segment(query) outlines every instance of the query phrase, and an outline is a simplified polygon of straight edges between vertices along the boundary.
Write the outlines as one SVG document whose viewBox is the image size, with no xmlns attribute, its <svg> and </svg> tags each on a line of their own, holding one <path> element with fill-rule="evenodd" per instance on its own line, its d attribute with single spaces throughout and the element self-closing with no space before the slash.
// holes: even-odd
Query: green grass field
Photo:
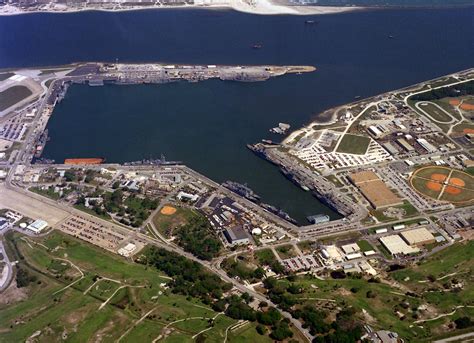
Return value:
<svg viewBox="0 0 474 343">
<path fill-rule="evenodd" d="M 181 207 L 176 207 L 176 212 L 171 215 L 166 215 L 159 212 L 154 216 L 152 220 L 154 225 L 159 232 L 166 237 L 170 237 L 172 233 L 173 229 L 186 224 L 194 216 L 199 214 L 190 209 Z"/>
<path fill-rule="evenodd" d="M 164 326 L 177 320 L 192 317 L 204 317 L 191 322 L 171 324 L 169 327 L 174 333 L 164 341 L 173 341 L 176 336 L 192 343 L 191 337 L 209 326 L 208 318 L 214 317 L 217 313 L 199 301 L 174 294 L 159 285 L 170 281 L 155 269 L 136 264 L 60 233 L 55 232 L 46 237 L 23 240 L 19 234 L 7 235 L 8 251 L 16 252 L 14 258 L 20 260 L 20 267 L 36 277 L 36 281 L 19 290 L 27 295 L 26 300 L 14 301 L 8 305 L 0 305 L 0 342 L 17 342 L 24 341 L 37 331 L 42 331 L 35 341 L 42 342 L 58 342 L 65 339 L 72 342 L 83 342 L 92 341 L 115 342 L 128 331 L 123 341 L 151 341 L 159 336 Z M 225 316 L 220 316 L 211 329 L 207 332 L 209 336 L 223 337 L 227 327 L 237 322 Z M 80 278 L 80 273 L 69 264 L 60 259 L 64 259 L 73 263 L 84 272 L 85 277 L 68 289 L 59 292 L 63 287 Z M 112 295 L 119 286 L 130 285 L 137 287 L 125 287 L 118 291 L 103 308 L 99 310 L 101 303 Z M 118 282 L 103 280 L 97 282 L 85 295 L 84 293 L 94 282 L 98 276 L 114 279 Z M 135 327 L 135 323 L 151 309 L 151 314 Z M 44 244 L 48 249 L 35 243 Z"/>
<path fill-rule="evenodd" d="M 292 245 L 289 244 L 287 245 L 280 246 L 275 249 L 280 257 L 282 259 L 286 259 L 296 257 L 298 256 L 297 252 L 295 250 Z"/>
<path fill-rule="evenodd" d="M 0 93 L 0 112 L 8 108 L 25 99 L 32 94 L 31 90 L 24 86 L 13 86 L 8 88 Z"/>
<path fill-rule="evenodd" d="M 371 251 L 369 250 L 374 250 L 374 249 L 370 243 L 368 241 L 364 240 L 359 240 L 358 242 L 357 240 L 357 245 L 358 245 L 362 252 Z"/>
<path fill-rule="evenodd" d="M 341 141 L 338 147 L 337 152 L 343 153 L 356 154 L 365 154 L 367 150 L 371 140 L 369 137 L 350 134 L 345 134 L 341 139 Z"/>
<path fill-rule="evenodd" d="M 434 118 L 433 119 L 443 123 L 448 123 L 452 121 L 452 118 L 439 108 L 435 105 L 429 102 L 423 102 L 418 107 L 427 113 L 432 117 L 428 119 Z"/>
</svg>

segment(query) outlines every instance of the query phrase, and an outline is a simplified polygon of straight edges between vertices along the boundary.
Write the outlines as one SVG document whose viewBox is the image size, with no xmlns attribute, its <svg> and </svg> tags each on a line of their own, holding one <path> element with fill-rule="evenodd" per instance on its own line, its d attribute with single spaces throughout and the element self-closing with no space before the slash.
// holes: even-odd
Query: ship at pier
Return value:
<svg viewBox="0 0 474 343">
<path fill-rule="evenodd" d="M 241 184 L 237 182 L 231 181 L 227 181 L 221 184 L 223 186 L 228 189 L 241 196 L 242 196 L 251 201 L 257 203 L 260 201 L 260 196 L 259 196 L 251 189 L 245 184 Z"/>
</svg>

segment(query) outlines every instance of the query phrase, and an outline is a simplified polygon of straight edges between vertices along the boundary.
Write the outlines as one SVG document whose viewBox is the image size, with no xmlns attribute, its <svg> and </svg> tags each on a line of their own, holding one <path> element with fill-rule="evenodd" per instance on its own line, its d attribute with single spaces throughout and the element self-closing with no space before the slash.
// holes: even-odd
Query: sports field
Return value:
<svg viewBox="0 0 474 343">
<path fill-rule="evenodd" d="M 200 214 L 192 210 L 187 208 L 181 207 L 176 207 L 168 204 L 163 207 L 160 212 L 155 215 L 152 220 L 155 227 L 160 233 L 169 238 L 172 234 L 174 229 L 182 226 L 188 223 L 191 218 Z"/>
<path fill-rule="evenodd" d="M 337 152 L 342 153 L 357 154 L 362 155 L 366 153 L 370 143 L 370 139 L 369 137 L 350 134 L 345 134 L 341 139 L 338 147 Z"/>
<path fill-rule="evenodd" d="M 423 195 L 436 200 L 445 201 L 457 204 L 462 204 L 469 203 L 474 201 L 474 177 L 462 171 L 446 167 L 432 166 L 423 167 L 414 172 L 410 180 L 411 186 L 418 192 Z"/>
<path fill-rule="evenodd" d="M 432 102 L 419 102 L 414 106 L 426 115 L 431 119 L 437 123 L 443 123 L 448 124 L 453 122 L 457 120 L 449 113 L 436 103 Z"/>
</svg>

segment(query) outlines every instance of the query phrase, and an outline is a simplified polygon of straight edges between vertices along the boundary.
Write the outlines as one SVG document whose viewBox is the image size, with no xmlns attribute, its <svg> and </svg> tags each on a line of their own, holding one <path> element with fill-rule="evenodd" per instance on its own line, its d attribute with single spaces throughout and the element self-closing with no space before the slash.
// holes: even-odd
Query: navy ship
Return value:
<svg viewBox="0 0 474 343">
<path fill-rule="evenodd" d="M 261 203 L 260 206 L 270 212 L 291 223 L 295 224 L 295 225 L 299 223 L 294 219 L 287 213 L 280 209 L 276 207 L 265 203 Z"/>
<path fill-rule="evenodd" d="M 237 182 L 231 181 L 227 181 L 221 184 L 221 185 L 239 195 L 244 197 L 249 200 L 253 202 L 259 202 L 260 200 L 260 196 L 259 196 L 251 189 L 245 184 L 241 184 Z"/>
</svg>

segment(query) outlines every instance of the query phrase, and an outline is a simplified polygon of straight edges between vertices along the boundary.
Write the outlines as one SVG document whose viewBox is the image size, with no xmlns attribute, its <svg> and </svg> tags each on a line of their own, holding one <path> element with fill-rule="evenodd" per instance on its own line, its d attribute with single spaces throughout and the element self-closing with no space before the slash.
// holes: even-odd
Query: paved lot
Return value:
<svg viewBox="0 0 474 343">
<path fill-rule="evenodd" d="M 21 213 L 33 219 L 42 219 L 47 221 L 49 225 L 54 226 L 67 217 L 69 213 L 60 209 L 51 206 L 27 195 L 22 194 L 8 189 L 2 184 L 0 187 L 0 208 L 8 208 Z"/>
</svg>

